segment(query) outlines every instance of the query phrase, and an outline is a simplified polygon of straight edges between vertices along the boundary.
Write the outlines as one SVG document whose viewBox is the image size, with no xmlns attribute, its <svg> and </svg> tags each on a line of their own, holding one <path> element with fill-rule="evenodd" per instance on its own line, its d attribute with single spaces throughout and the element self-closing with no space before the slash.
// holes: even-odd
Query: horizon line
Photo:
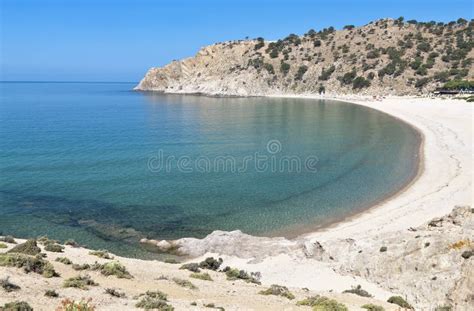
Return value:
<svg viewBox="0 0 474 311">
<path fill-rule="evenodd" d="M 75 80 L 69 81 L 58 81 L 50 80 L 52 81 L 40 80 L 0 80 L 0 83 L 124 83 L 122 84 L 131 83 L 139 83 L 139 81 L 73 81 Z"/>
</svg>

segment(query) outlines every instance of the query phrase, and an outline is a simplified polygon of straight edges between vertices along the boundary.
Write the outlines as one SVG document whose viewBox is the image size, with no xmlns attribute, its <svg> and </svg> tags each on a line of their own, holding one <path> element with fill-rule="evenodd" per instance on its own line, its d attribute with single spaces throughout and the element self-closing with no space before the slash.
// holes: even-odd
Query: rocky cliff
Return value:
<svg viewBox="0 0 474 311">
<path fill-rule="evenodd" d="M 161 68 L 151 68 L 135 89 L 140 90 L 174 93 L 199 93 L 211 95 L 236 95 L 241 96 L 316 93 L 386 95 L 402 95 L 426 93 L 439 87 L 449 80 L 458 79 L 472 80 L 474 76 L 474 69 L 472 65 L 474 43 L 472 34 L 474 22 L 461 19 L 455 22 L 446 23 L 406 21 L 401 18 L 378 20 L 361 27 L 347 26 L 341 31 L 330 27 L 320 31 L 310 30 L 302 36 L 292 34 L 278 41 L 267 41 L 261 38 L 220 43 L 202 48 L 196 56 L 171 63 Z"/>
</svg>

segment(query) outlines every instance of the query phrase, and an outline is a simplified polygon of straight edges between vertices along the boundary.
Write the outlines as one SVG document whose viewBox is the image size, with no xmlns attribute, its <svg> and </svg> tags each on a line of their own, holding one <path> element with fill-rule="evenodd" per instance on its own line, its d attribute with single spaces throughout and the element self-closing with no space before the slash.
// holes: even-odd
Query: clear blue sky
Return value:
<svg viewBox="0 0 474 311">
<path fill-rule="evenodd" d="M 149 67 L 163 65 L 172 60 L 194 55 L 200 47 L 219 41 L 261 36 L 270 39 L 281 38 L 290 33 L 302 34 L 312 27 L 317 30 L 330 26 L 340 28 L 347 24 L 362 25 L 379 18 L 403 16 L 407 19 L 416 19 L 420 21 L 450 21 L 462 17 L 471 20 L 473 13 L 473 0 L 467 0 L 385 0 L 345 0 L 316 1 L 290 0 L 244 0 L 238 1 L 212 0 L 178 1 L 156 0 L 0 0 L 0 36 L 1 41 L 0 80 L 106 81 L 138 81 Z"/>
</svg>

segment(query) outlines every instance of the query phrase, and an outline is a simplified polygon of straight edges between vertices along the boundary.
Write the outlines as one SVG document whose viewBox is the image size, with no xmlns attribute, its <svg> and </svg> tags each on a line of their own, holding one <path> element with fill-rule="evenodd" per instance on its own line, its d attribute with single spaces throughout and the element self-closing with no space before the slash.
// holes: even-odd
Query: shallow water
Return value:
<svg viewBox="0 0 474 311">
<path fill-rule="evenodd" d="M 154 256 L 138 246 L 137 240 L 141 237 L 157 238 L 202 237 L 216 229 L 227 230 L 239 229 L 248 233 L 260 235 L 312 228 L 364 209 L 400 189 L 416 175 L 420 138 L 414 129 L 398 120 L 375 110 L 341 102 L 320 100 L 264 98 L 213 98 L 197 96 L 163 95 L 130 91 L 134 84 L 116 83 L 0 83 L 0 232 L 20 236 L 46 235 L 58 239 L 72 238 L 93 248 L 106 248 L 118 254 L 143 257 Z"/>
</svg>

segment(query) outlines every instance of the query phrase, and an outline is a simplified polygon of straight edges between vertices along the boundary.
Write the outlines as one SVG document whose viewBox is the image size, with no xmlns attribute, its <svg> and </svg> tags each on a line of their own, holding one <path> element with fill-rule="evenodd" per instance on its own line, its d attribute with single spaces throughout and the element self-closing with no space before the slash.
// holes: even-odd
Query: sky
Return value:
<svg viewBox="0 0 474 311">
<path fill-rule="evenodd" d="M 472 0 L 344 0 L 317 1 L 303 0 L 187 0 L 0 0 L 0 81 L 112 81 L 135 82 L 140 80 L 148 68 L 164 65 L 173 60 L 192 56 L 203 46 L 222 41 L 261 37 L 272 40 L 284 37 L 290 33 L 303 34 L 312 28 L 316 30 L 331 26 L 339 29 L 348 24 L 359 26 L 380 18 L 404 16 L 406 20 L 429 21 L 433 20 L 447 22 L 461 17 L 471 20 L 474 9 Z"/>
</svg>

